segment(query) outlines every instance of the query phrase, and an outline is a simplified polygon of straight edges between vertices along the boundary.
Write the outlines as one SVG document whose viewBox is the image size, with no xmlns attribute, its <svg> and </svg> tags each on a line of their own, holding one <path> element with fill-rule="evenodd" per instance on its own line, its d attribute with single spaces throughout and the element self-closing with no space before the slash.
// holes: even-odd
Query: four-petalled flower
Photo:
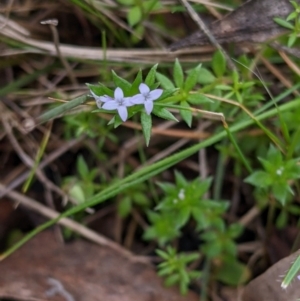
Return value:
<svg viewBox="0 0 300 301">
<path fill-rule="evenodd" d="M 106 95 L 102 96 L 98 96 L 96 95 L 91 91 L 92 94 L 96 101 L 98 108 L 101 108 L 107 110 L 117 110 L 119 115 L 122 120 L 122 121 L 126 121 L 128 116 L 127 107 L 134 105 L 130 102 L 131 97 L 124 97 L 124 94 L 121 88 L 117 87 L 114 92 L 114 98 L 110 97 Z"/>
<path fill-rule="evenodd" d="M 157 89 L 150 91 L 150 89 L 146 84 L 142 83 L 139 86 L 140 95 L 139 93 L 131 98 L 131 103 L 134 104 L 144 104 L 144 107 L 147 114 L 148 114 L 149 116 L 153 109 L 153 101 L 157 99 L 162 95 L 163 91 L 162 89 Z"/>
<path fill-rule="evenodd" d="M 159 98 L 164 90 L 160 89 L 157 89 L 150 91 L 150 88 L 146 84 L 142 83 L 139 86 L 140 94 L 135 95 L 131 97 L 124 97 L 124 94 L 121 88 L 117 87 L 114 92 L 114 98 L 107 95 L 97 96 L 92 90 L 91 93 L 96 101 L 97 107 L 107 110 L 117 110 L 120 117 L 123 121 L 127 121 L 128 114 L 127 107 L 129 107 L 138 104 L 144 104 L 145 110 L 149 116 L 153 109 L 153 101 Z"/>
</svg>

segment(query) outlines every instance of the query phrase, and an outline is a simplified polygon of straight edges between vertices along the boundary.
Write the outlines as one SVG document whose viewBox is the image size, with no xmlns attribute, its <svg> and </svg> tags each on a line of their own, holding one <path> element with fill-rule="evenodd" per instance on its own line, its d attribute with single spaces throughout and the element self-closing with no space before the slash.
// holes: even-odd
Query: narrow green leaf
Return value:
<svg viewBox="0 0 300 301">
<path fill-rule="evenodd" d="M 115 96 L 114 95 L 114 91 L 103 85 L 104 84 L 99 83 L 99 85 L 96 85 L 86 84 L 92 92 L 93 92 L 98 96 L 107 95 L 111 97 Z"/>
<path fill-rule="evenodd" d="M 126 197 L 122 199 L 121 200 L 118 205 L 118 214 L 123 218 L 127 217 L 130 213 L 132 207 L 132 203 L 131 202 L 130 197 Z"/>
<path fill-rule="evenodd" d="M 140 7 L 138 6 L 132 6 L 134 7 L 130 8 L 127 16 L 129 25 L 132 27 L 141 21 L 142 17 L 142 12 Z"/>
<path fill-rule="evenodd" d="M 154 106 L 154 108 L 152 112 L 155 115 L 161 118 L 174 121 L 178 122 L 178 121 L 174 115 L 166 109 L 162 107 Z"/>
<path fill-rule="evenodd" d="M 165 285 L 167 286 L 171 286 L 177 283 L 177 281 L 178 283 L 180 279 L 180 275 L 178 274 L 174 274 L 170 276 L 165 280 Z"/>
<path fill-rule="evenodd" d="M 213 83 L 216 79 L 212 72 L 205 68 L 200 68 L 199 72 L 198 73 L 198 83 L 205 85 Z"/>
<path fill-rule="evenodd" d="M 145 112 L 141 112 L 141 123 L 144 136 L 146 143 L 147 147 L 149 144 L 151 136 L 152 122 L 151 114 L 149 115 Z"/>
<path fill-rule="evenodd" d="M 156 70 L 158 66 L 158 64 L 155 64 L 150 70 L 146 77 L 145 82 L 149 87 L 153 85 L 155 81 L 156 71 Z"/>
<path fill-rule="evenodd" d="M 183 188 L 184 187 L 188 184 L 188 182 L 183 175 L 183 174 L 176 170 L 175 171 L 175 176 L 176 186 Z"/>
<path fill-rule="evenodd" d="M 183 88 L 184 78 L 182 67 L 178 59 L 176 58 L 174 65 L 173 72 L 173 78 L 175 83 L 178 88 Z"/>
<path fill-rule="evenodd" d="M 286 289 L 291 283 L 294 278 L 299 274 L 300 270 L 300 255 L 299 255 L 294 262 L 290 268 L 285 276 L 283 282 L 282 280 L 281 287 L 284 289 Z"/>
<path fill-rule="evenodd" d="M 296 18 L 298 14 L 297 13 L 295 10 L 293 13 L 292 11 L 291 15 L 290 13 L 286 19 L 286 21 L 290 21 Z"/>
<path fill-rule="evenodd" d="M 82 188 L 79 184 L 76 184 L 70 188 L 69 192 L 70 196 L 71 196 L 79 203 L 83 204 L 86 200 L 84 192 Z"/>
<path fill-rule="evenodd" d="M 190 128 L 192 124 L 192 112 L 193 111 L 189 110 L 182 109 L 181 111 L 180 109 L 180 114 L 183 119 L 187 124 Z M 179 104 L 183 107 L 189 108 L 190 107 L 188 103 L 185 101 L 183 101 Z"/>
<path fill-rule="evenodd" d="M 268 187 L 272 184 L 272 180 L 271 176 L 267 173 L 263 171 L 256 171 L 254 172 L 244 180 L 245 182 L 257 187 L 264 188 Z"/>
<path fill-rule="evenodd" d="M 293 33 L 289 36 L 288 43 L 288 47 L 292 47 L 296 41 L 298 37 L 298 34 L 297 33 Z"/>
<path fill-rule="evenodd" d="M 77 160 L 76 164 L 77 166 L 77 170 L 80 176 L 83 180 L 87 178 L 89 174 L 89 170 L 87 165 L 82 155 L 80 155 Z"/>
<path fill-rule="evenodd" d="M 198 66 L 193 69 L 189 72 L 185 82 L 184 85 L 184 89 L 187 93 L 188 92 L 193 89 L 197 82 L 197 80 L 199 76 L 199 72 L 202 64 L 199 64 Z"/>
<path fill-rule="evenodd" d="M 250 273 L 249 268 L 245 265 L 239 262 L 234 258 L 229 258 L 231 259 L 225 259 L 221 266 L 216 274 L 216 278 L 226 284 L 231 285 L 237 286 L 237 285 L 245 283 L 249 278 L 250 277 Z"/>
<path fill-rule="evenodd" d="M 282 209 L 278 216 L 276 220 L 276 228 L 281 229 L 282 229 L 287 225 L 288 219 L 288 215 L 287 211 L 283 210 Z"/>
<path fill-rule="evenodd" d="M 142 76 L 142 72 L 140 69 L 139 72 L 138 72 L 136 77 L 133 83 L 132 84 L 129 94 L 129 96 L 131 96 L 135 94 L 140 93 L 138 88 L 140 84 L 141 84 L 143 80 Z"/>
<path fill-rule="evenodd" d="M 190 94 L 187 98 L 187 101 L 192 104 L 194 105 L 198 105 L 210 103 L 213 103 L 213 101 L 209 98 L 202 94 L 198 93 L 194 94 Z"/>
<path fill-rule="evenodd" d="M 171 89 L 169 90 L 175 89 L 175 87 L 171 80 L 169 79 L 164 75 L 158 72 L 156 74 L 156 79 L 160 82 L 161 86 L 165 89 Z"/>
<path fill-rule="evenodd" d="M 82 95 L 65 103 L 47 111 L 38 117 L 37 122 L 39 123 L 43 123 L 48 121 L 54 118 L 60 117 L 62 114 L 86 102 L 88 98 L 87 95 Z"/>
<path fill-rule="evenodd" d="M 162 259 L 167 260 L 169 259 L 169 257 L 168 253 L 162 250 L 158 249 L 155 250 L 155 251 Z"/>
<path fill-rule="evenodd" d="M 294 26 L 292 24 L 285 20 L 280 18 L 274 18 L 274 21 L 281 26 L 286 28 L 289 29 L 293 30 L 294 28 Z"/>
<path fill-rule="evenodd" d="M 274 196 L 281 204 L 283 206 L 286 204 L 287 198 L 289 194 L 293 194 L 293 192 L 290 187 L 289 184 L 285 183 L 274 183 L 274 184 L 271 188 L 272 192 Z"/>
<path fill-rule="evenodd" d="M 212 61 L 212 68 L 214 72 L 217 76 L 217 77 L 221 77 L 224 75 L 226 68 L 226 61 L 222 53 L 219 50 L 214 53 Z"/>
<path fill-rule="evenodd" d="M 129 96 L 126 94 L 128 94 L 131 88 L 131 84 L 127 81 L 124 79 L 120 77 L 112 70 L 112 73 L 113 81 L 115 84 L 115 86 L 121 88 L 123 91 L 125 96 Z"/>
</svg>

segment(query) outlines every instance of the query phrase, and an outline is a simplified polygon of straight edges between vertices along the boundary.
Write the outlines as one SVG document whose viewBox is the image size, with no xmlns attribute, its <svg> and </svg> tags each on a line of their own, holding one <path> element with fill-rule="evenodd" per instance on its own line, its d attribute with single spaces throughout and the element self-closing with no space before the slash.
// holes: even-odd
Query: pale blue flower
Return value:
<svg viewBox="0 0 300 301">
<path fill-rule="evenodd" d="M 100 109 L 101 109 L 102 103 L 106 103 L 105 102 L 113 100 L 114 99 L 106 95 L 102 96 L 97 96 L 91 89 L 90 91 L 96 102 L 97 107 Z"/>
<path fill-rule="evenodd" d="M 144 104 L 144 107 L 147 114 L 150 115 L 153 109 L 153 101 L 157 99 L 162 95 L 163 91 L 162 89 L 157 89 L 150 91 L 150 89 L 146 84 L 142 83 L 139 86 L 139 88 L 140 94 L 138 94 L 132 97 L 130 101 L 131 101 L 132 104 Z"/>
<path fill-rule="evenodd" d="M 124 94 L 121 88 L 117 87 L 114 92 L 114 98 L 110 97 L 106 95 L 103 96 L 99 96 L 95 95 L 92 91 L 92 94 L 94 97 L 96 101 L 97 106 L 100 108 L 107 110 L 117 110 L 120 117 L 122 121 L 126 121 L 128 117 L 127 107 L 132 106 L 131 99 L 130 97 L 124 97 Z"/>
</svg>

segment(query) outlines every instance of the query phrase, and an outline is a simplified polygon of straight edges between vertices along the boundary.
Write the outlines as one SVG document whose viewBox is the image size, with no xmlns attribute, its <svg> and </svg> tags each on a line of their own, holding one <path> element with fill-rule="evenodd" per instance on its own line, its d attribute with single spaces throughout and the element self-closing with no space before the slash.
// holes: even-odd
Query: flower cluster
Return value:
<svg viewBox="0 0 300 301">
<path fill-rule="evenodd" d="M 153 101 L 159 98 L 162 94 L 163 90 L 161 89 L 157 89 L 150 91 L 150 88 L 146 84 L 142 83 L 139 86 L 140 93 L 130 97 L 125 97 L 122 89 L 118 87 L 115 89 L 113 98 L 106 95 L 102 96 L 97 96 L 91 91 L 92 95 L 96 101 L 97 107 L 106 110 L 117 110 L 120 117 L 122 121 L 126 121 L 128 117 L 128 113 L 127 108 L 131 106 L 140 104 L 144 104 L 144 107 L 147 114 L 150 115 L 153 109 Z"/>
</svg>

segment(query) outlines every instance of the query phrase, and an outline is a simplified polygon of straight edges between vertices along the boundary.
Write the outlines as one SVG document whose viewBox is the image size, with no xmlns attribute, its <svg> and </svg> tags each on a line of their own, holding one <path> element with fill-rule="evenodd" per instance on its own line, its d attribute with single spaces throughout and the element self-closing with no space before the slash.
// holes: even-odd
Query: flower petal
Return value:
<svg viewBox="0 0 300 301">
<path fill-rule="evenodd" d="M 148 94 L 150 91 L 150 89 L 146 84 L 142 83 L 139 85 L 139 90 L 141 93 L 142 94 Z"/>
<path fill-rule="evenodd" d="M 116 109 L 118 110 L 119 117 L 120 115 L 121 120 L 125 122 L 127 120 L 128 114 L 126 106 L 120 106 Z"/>
<path fill-rule="evenodd" d="M 114 110 L 118 108 L 119 107 L 119 103 L 117 101 L 113 100 L 110 101 L 106 102 L 105 102 L 102 107 L 103 109 L 108 110 Z"/>
<path fill-rule="evenodd" d="M 113 100 L 114 99 L 106 95 L 102 96 L 99 97 L 101 101 L 105 103 L 106 102 Z"/>
<path fill-rule="evenodd" d="M 152 91 L 149 93 L 148 101 L 149 100 L 153 101 L 157 99 L 162 95 L 163 91 L 162 89 L 156 89 Z"/>
<path fill-rule="evenodd" d="M 132 103 L 132 98 L 134 97 L 126 97 L 124 98 L 123 99 L 123 105 L 127 107 L 133 106 L 135 103 Z"/>
<path fill-rule="evenodd" d="M 146 113 L 149 115 L 150 115 L 153 109 L 153 102 L 151 101 L 145 101 L 144 105 Z"/>
<path fill-rule="evenodd" d="M 91 93 L 96 102 L 97 107 L 100 109 L 102 104 L 101 98 L 94 93 L 90 90 Z"/>
<path fill-rule="evenodd" d="M 145 102 L 145 98 L 142 94 L 138 94 L 134 96 L 132 98 L 131 96 L 130 102 L 133 104 L 143 104 Z"/>
<path fill-rule="evenodd" d="M 121 88 L 117 87 L 114 92 L 114 97 L 116 100 L 120 100 L 124 98 L 124 94 Z"/>
</svg>

